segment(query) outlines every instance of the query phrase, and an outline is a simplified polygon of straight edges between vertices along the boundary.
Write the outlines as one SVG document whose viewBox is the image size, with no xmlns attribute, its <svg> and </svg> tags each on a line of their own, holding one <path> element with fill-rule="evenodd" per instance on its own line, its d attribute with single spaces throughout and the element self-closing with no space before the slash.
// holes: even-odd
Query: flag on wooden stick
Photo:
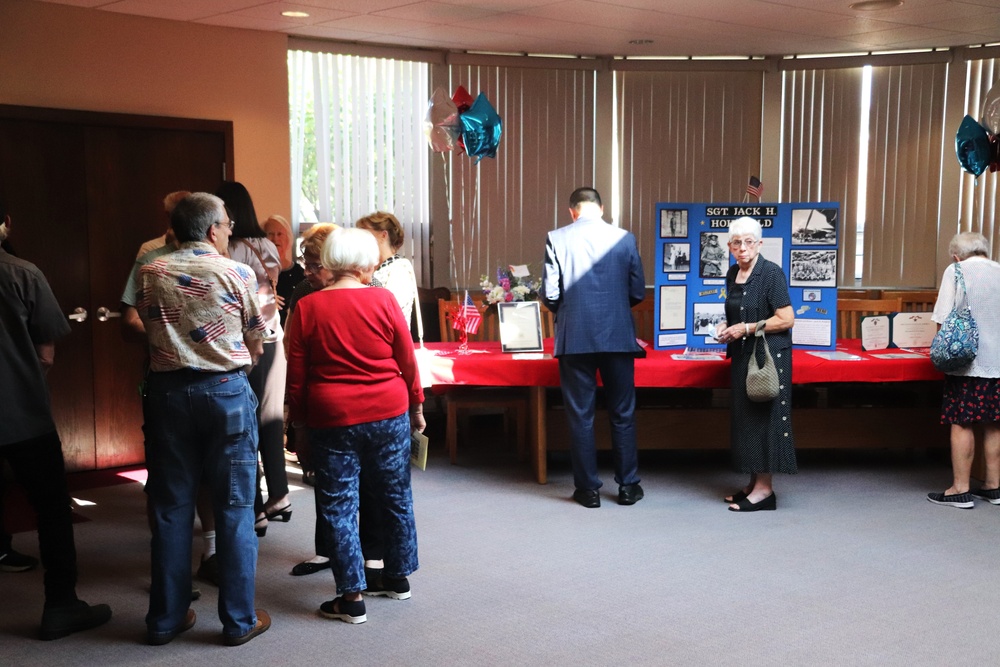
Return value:
<svg viewBox="0 0 1000 667">
<path fill-rule="evenodd" d="M 757 176 L 750 176 L 746 190 L 747 194 L 755 197 L 759 199 L 762 195 L 764 188 L 762 183 Z"/>
<path fill-rule="evenodd" d="M 457 330 L 463 330 L 470 334 L 476 334 L 483 318 L 480 313 L 468 292 L 466 290 L 464 304 L 457 310 L 453 319 L 453 328 Z"/>
</svg>

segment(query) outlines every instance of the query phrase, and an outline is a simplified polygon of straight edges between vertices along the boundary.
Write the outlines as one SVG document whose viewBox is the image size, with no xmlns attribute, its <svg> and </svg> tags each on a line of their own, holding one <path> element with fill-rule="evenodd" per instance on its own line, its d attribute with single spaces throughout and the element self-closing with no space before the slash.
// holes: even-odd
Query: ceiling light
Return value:
<svg viewBox="0 0 1000 667">
<path fill-rule="evenodd" d="M 307 12 L 299 11 L 285 11 L 280 13 L 281 15 L 288 18 L 307 18 L 310 16 Z"/>
<path fill-rule="evenodd" d="M 628 41 L 629 44 L 634 45 L 648 45 L 653 43 L 653 40 L 649 39 L 633 39 Z"/>
<path fill-rule="evenodd" d="M 863 0 L 849 5 L 849 8 L 858 11 L 873 11 L 891 9 L 901 6 L 904 0 Z"/>
</svg>

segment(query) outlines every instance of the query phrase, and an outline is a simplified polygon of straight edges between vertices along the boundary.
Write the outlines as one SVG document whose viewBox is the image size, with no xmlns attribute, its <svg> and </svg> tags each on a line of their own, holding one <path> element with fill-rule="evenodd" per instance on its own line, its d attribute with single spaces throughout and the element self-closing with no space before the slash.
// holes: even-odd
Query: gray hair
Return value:
<svg viewBox="0 0 1000 667">
<path fill-rule="evenodd" d="M 185 197 L 177 203 L 171 215 L 171 226 L 179 243 L 205 241 L 212 225 L 221 223 L 226 215 L 223 200 L 212 194 L 201 192 L 196 192 Z"/>
<path fill-rule="evenodd" d="M 972 256 L 980 256 L 989 258 L 990 254 L 989 242 L 981 233 L 975 232 L 963 232 L 955 235 L 950 242 L 948 250 L 950 255 L 957 256 L 960 260 L 964 260 Z"/>
<path fill-rule="evenodd" d="M 324 267 L 335 273 L 363 273 L 376 267 L 379 263 L 380 254 L 377 242 L 374 235 L 367 230 L 360 228 L 341 228 L 331 232 L 324 243 L 321 258 Z"/>
<path fill-rule="evenodd" d="M 744 216 L 731 221 L 729 227 L 729 232 L 730 236 L 737 235 L 745 237 L 749 235 L 756 241 L 762 240 L 762 229 L 760 223 L 756 219 Z"/>
</svg>

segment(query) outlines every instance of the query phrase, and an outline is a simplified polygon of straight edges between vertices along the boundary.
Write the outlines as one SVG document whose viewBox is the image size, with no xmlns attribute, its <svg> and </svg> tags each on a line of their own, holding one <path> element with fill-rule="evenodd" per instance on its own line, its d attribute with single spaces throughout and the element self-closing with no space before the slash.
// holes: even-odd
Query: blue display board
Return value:
<svg viewBox="0 0 1000 667">
<path fill-rule="evenodd" d="M 763 244 L 759 255 L 780 265 L 786 276 L 796 321 L 792 331 L 794 346 L 820 350 L 834 350 L 836 341 L 837 293 L 837 240 L 841 229 L 839 203 L 770 204 L 660 203 L 656 205 L 656 260 L 655 283 L 656 319 L 653 344 L 656 349 L 692 347 L 714 349 L 724 348 L 714 337 L 717 323 L 725 321 L 726 273 L 734 261 L 728 247 L 728 228 L 731 221 L 744 215 L 758 220 L 762 227 Z"/>
</svg>

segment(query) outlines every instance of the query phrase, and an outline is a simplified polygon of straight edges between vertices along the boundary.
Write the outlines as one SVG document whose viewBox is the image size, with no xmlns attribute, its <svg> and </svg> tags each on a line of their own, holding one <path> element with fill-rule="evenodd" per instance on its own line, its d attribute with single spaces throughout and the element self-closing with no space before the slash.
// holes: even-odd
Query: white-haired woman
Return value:
<svg viewBox="0 0 1000 667">
<path fill-rule="evenodd" d="M 941 422 L 951 426 L 950 436 L 953 471 L 953 483 L 947 490 L 928 494 L 928 500 L 937 504 L 966 509 L 973 508 L 975 497 L 993 504 L 1000 504 L 1000 329 L 998 317 L 1000 313 L 1000 264 L 989 259 L 990 251 L 988 240 L 980 233 L 965 232 L 956 235 L 949 244 L 949 254 L 960 266 L 966 289 L 967 301 L 979 330 L 979 345 L 977 354 L 971 366 L 945 374 Z M 956 301 L 956 264 L 951 264 L 945 269 L 932 317 L 937 323 L 943 323 Z M 975 443 L 974 427 L 978 424 L 983 428 L 986 472 L 982 488 L 970 491 L 970 479 Z"/>
<path fill-rule="evenodd" d="M 395 297 L 386 289 L 366 289 L 380 257 L 374 236 L 362 229 L 343 229 L 332 232 L 323 247 L 322 263 L 334 276 L 331 285 L 297 303 L 290 328 L 288 385 L 290 418 L 309 428 L 310 449 L 316 470 L 316 486 L 331 567 L 336 581 L 337 597 L 320 605 L 321 615 L 351 623 L 365 622 L 366 614 L 361 592 L 404 600 L 411 596 L 407 576 L 418 568 L 416 533 L 410 484 L 409 445 L 411 428 L 425 429 L 422 407 L 423 396 L 410 332 Z M 367 587 L 357 521 L 361 469 L 381 505 L 386 537 L 384 570 L 377 585 Z"/>
<path fill-rule="evenodd" d="M 745 512 L 776 509 L 776 496 L 773 489 L 773 473 L 797 473 L 797 467 L 791 423 L 791 374 L 792 370 L 791 331 L 795 319 L 785 277 L 780 267 L 760 255 L 762 232 L 759 222 L 748 216 L 732 221 L 729 228 L 729 249 L 736 261 L 726 275 L 726 322 L 719 325 L 718 340 L 727 344 L 727 355 L 731 360 L 731 444 L 734 466 L 740 472 L 751 474 L 749 482 L 741 491 L 725 498 L 731 511 Z M 749 401 L 746 390 L 747 369 L 758 325 L 763 326 L 779 377 L 779 395 L 769 403 Z M 763 349 L 758 350 L 758 362 L 763 364 Z"/>
</svg>

